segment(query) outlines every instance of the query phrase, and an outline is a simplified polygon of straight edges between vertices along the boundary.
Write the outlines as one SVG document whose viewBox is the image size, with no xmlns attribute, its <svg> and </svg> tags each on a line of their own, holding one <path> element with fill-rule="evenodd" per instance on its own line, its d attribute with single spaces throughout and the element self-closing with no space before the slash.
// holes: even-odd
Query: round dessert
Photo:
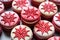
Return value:
<svg viewBox="0 0 60 40">
<path fill-rule="evenodd" d="M 14 11 L 20 14 L 22 9 L 24 9 L 24 7 L 30 6 L 30 4 L 29 0 L 14 0 L 12 4 L 12 7 Z"/>
<path fill-rule="evenodd" d="M 25 8 L 23 11 L 22 9 L 21 16 L 22 21 L 26 23 L 27 24 L 33 24 L 39 21 L 40 19 L 40 15 L 41 15 L 39 10 L 35 7 L 32 6 L 26 7 Z"/>
<path fill-rule="evenodd" d="M 19 16 L 17 15 L 18 14 L 12 11 L 7 11 L 3 13 L 2 13 L 0 17 L 0 23 L 3 27 L 5 29 L 9 29 L 7 30 L 11 29 L 18 24 L 19 20 Z"/>
<path fill-rule="evenodd" d="M 12 3 L 13 0 L 0 0 L 0 1 L 4 3 L 5 7 L 6 8 L 7 8 L 11 7 Z"/>
<path fill-rule="evenodd" d="M 2 28 L 0 26 L 0 36 L 2 32 Z"/>
<path fill-rule="evenodd" d="M 47 0 L 31 0 L 31 4 L 36 7 L 38 7 L 40 4 L 41 3 Z"/>
<path fill-rule="evenodd" d="M 0 15 L 3 11 L 4 13 L 4 5 L 1 1 L 0 3 Z"/>
<path fill-rule="evenodd" d="M 60 6 L 60 0 L 49 0 L 55 3 L 56 5 Z"/>
<path fill-rule="evenodd" d="M 36 38 L 37 40 L 37 38 L 40 39 L 46 39 L 52 36 L 53 36 L 53 35 L 55 31 L 53 24 L 51 22 L 44 20 L 42 20 L 38 22 L 34 27 L 34 34 Z"/>
<path fill-rule="evenodd" d="M 60 40 L 60 36 L 54 36 L 48 39 L 49 40 Z"/>
<path fill-rule="evenodd" d="M 11 36 L 12 40 L 32 40 L 33 36 L 32 30 L 27 26 L 23 25 L 19 25 L 15 27 L 14 27 L 11 32 Z"/>
<path fill-rule="evenodd" d="M 44 1 L 46 2 L 41 3 L 39 7 L 39 9 L 41 12 L 43 17 L 47 19 L 50 18 L 55 14 L 56 14 L 57 10 L 58 11 L 57 7 L 55 3 L 48 1 Z"/>
<path fill-rule="evenodd" d="M 52 22 L 55 27 L 56 31 L 59 32 L 60 32 L 60 12 L 58 12 L 58 13 L 54 15 L 53 20 Z"/>
</svg>

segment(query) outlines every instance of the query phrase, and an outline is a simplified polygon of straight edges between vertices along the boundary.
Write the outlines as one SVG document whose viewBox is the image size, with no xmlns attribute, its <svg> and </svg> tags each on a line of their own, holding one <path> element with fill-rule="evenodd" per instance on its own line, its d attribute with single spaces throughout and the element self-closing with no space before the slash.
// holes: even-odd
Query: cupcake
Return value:
<svg viewBox="0 0 60 40">
<path fill-rule="evenodd" d="M 40 4 L 41 3 L 47 0 L 31 0 L 31 4 L 36 7 L 38 7 Z"/>
<path fill-rule="evenodd" d="M 33 36 L 32 30 L 27 26 L 23 25 L 19 25 L 15 27 L 14 27 L 11 32 L 11 39 L 14 40 L 32 40 Z"/>
<path fill-rule="evenodd" d="M 39 7 L 40 12 L 41 10 L 42 17 L 43 17 L 47 19 L 53 18 L 52 17 L 55 13 L 56 15 L 57 10 L 58 11 L 57 7 L 55 3 L 48 1 L 44 1 L 46 2 L 42 2 Z"/>
<path fill-rule="evenodd" d="M 40 39 L 38 40 L 43 39 L 44 40 L 49 38 L 49 37 L 53 36 L 53 35 L 55 31 L 53 24 L 51 22 L 44 20 L 39 21 L 34 27 L 34 31 L 33 29 L 34 33 L 34 37 L 35 36 L 37 40 Z"/>
<path fill-rule="evenodd" d="M 26 7 L 30 5 L 30 4 L 29 0 L 14 0 L 12 3 L 12 9 L 16 12 L 20 14 L 22 9 L 24 9 L 24 7 Z"/>
<path fill-rule="evenodd" d="M 40 15 L 41 15 L 39 10 L 35 7 L 31 6 L 28 7 L 26 7 L 23 11 L 22 9 L 21 15 L 21 19 L 23 23 L 27 24 L 32 25 L 36 23 L 40 20 Z"/>
<path fill-rule="evenodd" d="M 60 36 L 54 36 L 48 39 L 49 40 L 60 40 Z"/>
<path fill-rule="evenodd" d="M 3 11 L 4 13 L 4 5 L 1 1 L 0 3 L 0 15 Z"/>
<path fill-rule="evenodd" d="M 6 9 L 10 7 L 11 7 L 12 3 L 13 0 L 0 0 L 2 2 L 3 2 Z"/>
<path fill-rule="evenodd" d="M 59 8 L 60 6 L 60 0 L 49 0 L 55 3 Z"/>
<path fill-rule="evenodd" d="M 18 14 L 12 11 L 5 11 L 5 12 L 1 14 L 0 19 L 0 23 L 6 31 L 10 30 L 11 29 L 15 26 L 17 25 L 20 20 L 19 21 L 19 16 L 17 15 Z"/>
<path fill-rule="evenodd" d="M 56 31 L 60 33 L 60 12 L 58 12 L 58 13 L 54 15 L 53 20 L 52 22 L 55 27 Z"/>
</svg>

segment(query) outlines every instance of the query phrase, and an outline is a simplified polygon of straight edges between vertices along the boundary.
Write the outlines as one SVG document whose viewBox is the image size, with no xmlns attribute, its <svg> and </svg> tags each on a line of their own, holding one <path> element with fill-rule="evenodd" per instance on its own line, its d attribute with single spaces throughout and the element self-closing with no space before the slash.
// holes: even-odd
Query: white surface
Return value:
<svg viewBox="0 0 60 40">
<path fill-rule="evenodd" d="M 1 36 L 0 40 L 11 40 L 11 38 L 9 37 L 3 32 Z"/>
</svg>

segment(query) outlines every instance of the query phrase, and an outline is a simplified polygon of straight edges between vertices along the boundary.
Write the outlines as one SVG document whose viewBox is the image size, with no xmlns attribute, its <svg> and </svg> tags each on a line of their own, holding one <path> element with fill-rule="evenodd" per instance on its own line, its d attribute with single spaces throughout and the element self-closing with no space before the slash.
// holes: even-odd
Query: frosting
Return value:
<svg viewBox="0 0 60 40">
<path fill-rule="evenodd" d="M 19 25 L 14 28 L 13 29 L 11 32 L 11 38 L 14 40 L 31 40 L 32 38 L 32 34 L 33 36 L 31 29 L 28 27 L 24 25 Z"/>
<path fill-rule="evenodd" d="M 46 38 L 50 36 L 52 36 L 53 32 L 54 34 L 54 30 L 55 30 L 53 25 L 51 25 L 53 24 L 45 20 L 41 20 L 40 22 L 35 25 L 34 30 L 35 34 L 42 37 L 46 37 Z"/>
<path fill-rule="evenodd" d="M 22 10 L 21 15 L 24 19 L 30 20 L 34 20 L 40 17 L 40 11 L 36 8 L 31 6 L 26 9 Z"/>
<path fill-rule="evenodd" d="M 27 0 L 14 0 L 12 4 L 12 7 L 17 10 L 21 10 L 25 7 L 30 5 L 29 1 Z"/>
<path fill-rule="evenodd" d="M 15 12 L 8 11 L 3 13 L 2 13 L 0 17 L 1 18 L 0 21 L 2 25 L 9 26 L 16 25 L 14 24 L 18 21 L 19 17 Z"/>
<path fill-rule="evenodd" d="M 39 10 L 43 13 L 41 14 L 52 16 L 50 15 L 54 15 L 57 11 L 57 6 L 52 2 L 47 1 L 40 4 L 42 5 L 39 6 Z"/>
</svg>

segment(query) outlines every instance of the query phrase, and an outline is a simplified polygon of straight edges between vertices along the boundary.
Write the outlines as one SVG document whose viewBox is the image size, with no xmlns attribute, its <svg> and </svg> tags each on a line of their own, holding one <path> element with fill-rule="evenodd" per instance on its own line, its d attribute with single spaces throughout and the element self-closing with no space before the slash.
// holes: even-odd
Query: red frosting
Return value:
<svg viewBox="0 0 60 40">
<path fill-rule="evenodd" d="M 16 14 L 11 14 L 9 11 L 9 14 L 5 13 L 5 16 L 1 16 L 4 18 L 0 21 L 4 21 L 4 25 L 5 23 L 9 23 L 9 26 L 11 22 L 15 22 L 14 19 L 17 18 L 13 16 Z"/>
<path fill-rule="evenodd" d="M 45 11 L 46 13 L 46 11 L 50 13 L 50 12 L 54 12 L 54 10 L 56 10 L 54 5 L 53 7 L 53 4 L 48 3 L 47 5 L 46 2 L 44 6 L 43 4 L 43 8 Z"/>
<path fill-rule="evenodd" d="M 30 36 L 27 34 L 29 31 L 30 30 L 26 30 L 26 26 L 25 28 L 21 28 L 21 27 L 18 29 L 14 28 L 16 29 L 16 32 L 12 32 L 16 35 L 15 36 L 14 38 L 18 38 L 18 40 L 20 40 L 22 38 L 25 40 L 26 35 L 28 37 Z"/>
<path fill-rule="evenodd" d="M 27 0 L 17 0 L 19 1 L 14 1 L 17 3 L 13 5 L 15 5 L 22 8 L 24 5 L 25 7 L 28 2 L 25 1 Z"/>
<path fill-rule="evenodd" d="M 55 21 L 60 21 L 60 13 L 59 16 L 55 16 L 59 19 Z"/>
<path fill-rule="evenodd" d="M 31 10 L 28 6 L 28 10 L 24 10 L 25 12 L 26 13 L 21 13 L 24 19 L 29 20 L 34 20 L 40 17 L 40 13 L 38 9 L 37 10 L 33 9 L 36 7 L 31 8 Z M 37 14 L 37 12 L 38 12 L 38 13 Z"/>
<path fill-rule="evenodd" d="M 36 26 L 38 28 L 37 32 L 40 31 L 41 31 L 43 35 L 44 32 L 49 33 L 47 32 L 52 30 L 50 28 L 52 25 L 49 26 L 48 23 L 50 22 L 45 23 L 43 21 L 39 22 Z"/>
</svg>

